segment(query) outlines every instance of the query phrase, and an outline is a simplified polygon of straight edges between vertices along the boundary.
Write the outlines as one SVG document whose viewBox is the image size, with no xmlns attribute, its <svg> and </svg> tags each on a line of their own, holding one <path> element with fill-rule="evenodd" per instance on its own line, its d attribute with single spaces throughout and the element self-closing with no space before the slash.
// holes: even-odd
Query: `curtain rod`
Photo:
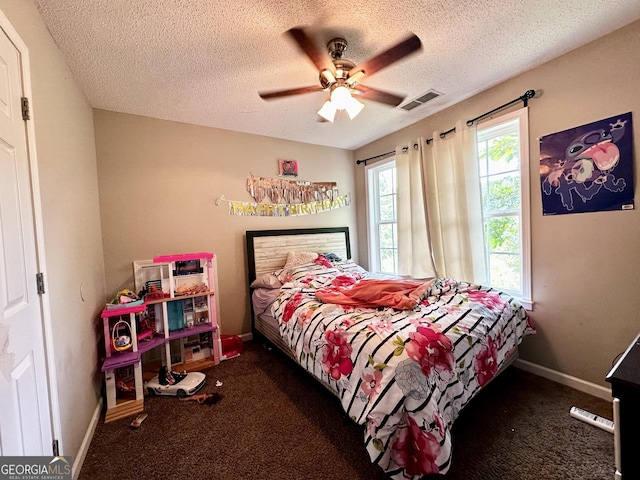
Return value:
<svg viewBox="0 0 640 480">
<path fill-rule="evenodd" d="M 384 157 L 395 153 L 395 151 L 391 151 L 389 152 L 388 152 L 371 157 L 365 159 L 359 160 L 356 161 L 357 164 L 364 163 L 366 167 L 366 162 L 372 160 L 382 157 Z"/>
<path fill-rule="evenodd" d="M 528 100 L 534 98 L 536 94 L 536 90 L 527 90 L 524 94 L 488 112 L 482 114 L 472 119 L 466 121 L 466 125 L 471 126 L 477 121 L 505 108 L 517 102 L 522 101 L 524 107 L 528 107 Z M 394 154 L 395 150 L 361 160 L 357 160 L 356 164 L 365 163 L 368 161 L 389 155 Z M 439 134 L 440 138 L 445 138 L 446 135 L 450 133 L 455 132 L 456 128 L 454 127 Z M 426 141 L 427 145 L 434 139 L 429 137 Z"/>
</svg>

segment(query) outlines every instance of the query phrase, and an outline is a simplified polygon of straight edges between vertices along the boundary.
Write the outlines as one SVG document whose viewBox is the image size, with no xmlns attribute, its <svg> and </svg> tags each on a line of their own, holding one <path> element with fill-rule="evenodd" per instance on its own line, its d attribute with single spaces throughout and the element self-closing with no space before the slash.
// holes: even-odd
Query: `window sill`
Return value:
<svg viewBox="0 0 640 480">
<path fill-rule="evenodd" d="M 531 300 L 527 300 L 517 297 L 513 297 L 517 299 L 519 303 L 523 306 L 525 310 L 529 311 L 533 311 L 534 302 Z"/>
</svg>

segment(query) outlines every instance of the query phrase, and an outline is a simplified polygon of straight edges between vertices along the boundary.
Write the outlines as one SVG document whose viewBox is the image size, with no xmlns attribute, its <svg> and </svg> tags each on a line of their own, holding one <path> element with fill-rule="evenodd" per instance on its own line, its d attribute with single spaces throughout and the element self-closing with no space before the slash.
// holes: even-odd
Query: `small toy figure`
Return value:
<svg viewBox="0 0 640 480">
<path fill-rule="evenodd" d="M 175 383 L 175 380 L 171 372 L 166 366 L 162 366 L 159 371 L 158 374 L 158 379 L 160 384 L 163 385 L 171 385 Z"/>
<path fill-rule="evenodd" d="M 172 385 L 178 383 L 182 380 L 187 376 L 187 372 L 180 373 L 170 370 L 165 366 L 161 366 L 158 375 L 158 380 L 161 385 Z"/>
<path fill-rule="evenodd" d="M 199 404 L 204 404 L 211 405 L 219 402 L 223 398 L 221 394 L 217 393 L 203 393 L 199 394 L 189 397 L 181 398 L 182 401 L 195 401 Z"/>
<path fill-rule="evenodd" d="M 128 392 L 135 391 L 135 387 L 133 386 L 127 385 L 124 381 L 120 381 L 117 383 L 117 387 L 120 391 L 124 392 Z"/>
</svg>

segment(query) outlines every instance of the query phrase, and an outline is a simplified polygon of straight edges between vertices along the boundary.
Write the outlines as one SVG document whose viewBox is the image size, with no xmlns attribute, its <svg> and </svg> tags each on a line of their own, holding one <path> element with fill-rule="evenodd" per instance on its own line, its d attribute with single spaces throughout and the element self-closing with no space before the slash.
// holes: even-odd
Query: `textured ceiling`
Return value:
<svg viewBox="0 0 640 480">
<path fill-rule="evenodd" d="M 330 0 L 267 0 L 263 1 L 193 0 L 33 0 L 92 106 L 97 108 L 353 150 L 636 20 L 640 17 L 640 0 L 419 0 L 350 2 Z M 313 64 L 283 32 L 296 26 L 304 27 L 321 48 L 336 35 L 348 40 L 345 57 L 357 64 L 404 39 L 412 31 L 422 40 L 422 50 L 361 81 L 365 85 L 404 95 L 408 101 L 432 89 L 444 95 L 409 112 L 367 100 L 361 114 L 352 121 L 342 111 L 334 123 L 318 122 L 316 112 L 327 97 L 323 91 L 268 101 L 262 100 L 257 92 L 318 85 L 318 74 Z"/>
</svg>

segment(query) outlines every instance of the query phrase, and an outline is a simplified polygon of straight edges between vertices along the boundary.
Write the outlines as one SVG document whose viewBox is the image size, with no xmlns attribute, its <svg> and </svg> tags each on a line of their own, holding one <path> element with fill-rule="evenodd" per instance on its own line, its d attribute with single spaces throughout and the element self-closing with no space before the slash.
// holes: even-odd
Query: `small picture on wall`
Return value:
<svg viewBox="0 0 640 480">
<path fill-rule="evenodd" d="M 282 159 L 278 160 L 279 168 L 279 176 L 289 176 L 298 177 L 298 166 L 297 161 L 293 160 L 285 160 Z"/>
</svg>

